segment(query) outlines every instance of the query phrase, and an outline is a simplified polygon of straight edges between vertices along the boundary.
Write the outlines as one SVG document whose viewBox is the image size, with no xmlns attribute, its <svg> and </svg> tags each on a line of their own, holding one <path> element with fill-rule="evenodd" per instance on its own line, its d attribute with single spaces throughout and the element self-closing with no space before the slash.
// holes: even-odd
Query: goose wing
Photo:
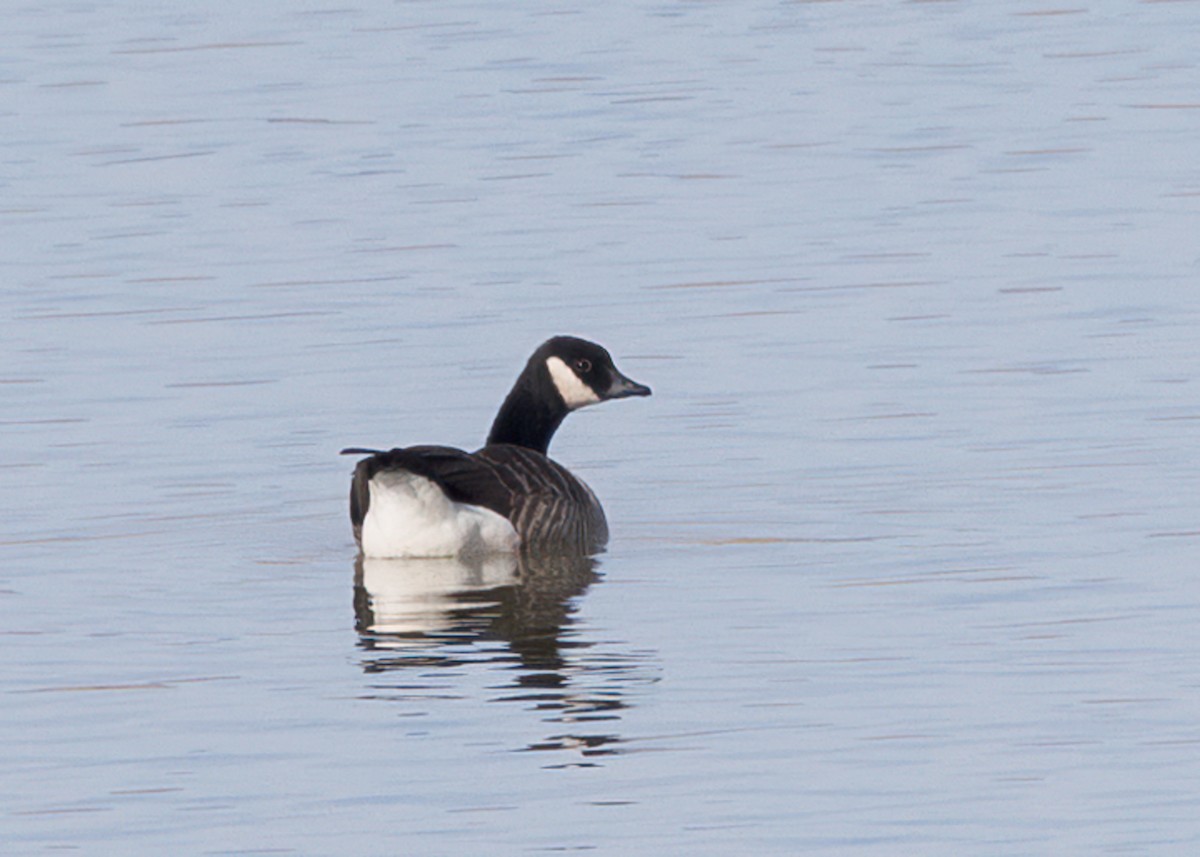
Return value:
<svg viewBox="0 0 1200 857">
<path fill-rule="evenodd" d="M 604 512 L 597 498 L 588 486 L 562 466 L 541 453 L 521 446 L 505 444 L 489 444 L 475 453 L 473 458 L 492 464 L 498 477 L 509 490 L 510 502 L 508 517 L 527 546 L 567 545 L 587 551 L 598 549 L 607 541 L 608 531 Z"/>
<path fill-rule="evenodd" d="M 355 469 L 350 492 L 350 513 L 355 532 L 359 532 L 368 510 L 370 499 L 369 483 L 378 473 L 389 470 L 404 470 L 432 480 L 454 501 L 487 508 L 509 519 L 513 506 L 513 493 L 501 478 L 494 465 L 460 449 L 437 446 L 414 446 L 385 451 L 347 450 L 347 454 L 373 452 L 369 457 L 359 461 Z"/>
</svg>

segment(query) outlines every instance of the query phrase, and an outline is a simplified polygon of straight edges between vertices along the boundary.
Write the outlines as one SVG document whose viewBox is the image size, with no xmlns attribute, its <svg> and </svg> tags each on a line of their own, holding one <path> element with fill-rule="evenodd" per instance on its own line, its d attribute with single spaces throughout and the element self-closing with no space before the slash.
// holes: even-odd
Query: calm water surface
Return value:
<svg viewBox="0 0 1200 857">
<path fill-rule="evenodd" d="M 0 677 L 0 820 L 5 854 L 533 854 L 1194 854 L 1200 847 L 1200 617 L 1197 428 L 1200 424 L 1200 163 L 1196 4 L 742 3 L 738 4 L 212 3 L 187 11 L 81 2 L 8 9 L 0 78 L 0 297 Z M 357 563 L 344 507 L 350 467 L 338 448 L 429 442 L 476 446 L 529 350 L 560 331 L 597 338 L 656 396 L 573 415 L 552 450 L 604 497 L 615 538 L 596 561 Z"/>
</svg>

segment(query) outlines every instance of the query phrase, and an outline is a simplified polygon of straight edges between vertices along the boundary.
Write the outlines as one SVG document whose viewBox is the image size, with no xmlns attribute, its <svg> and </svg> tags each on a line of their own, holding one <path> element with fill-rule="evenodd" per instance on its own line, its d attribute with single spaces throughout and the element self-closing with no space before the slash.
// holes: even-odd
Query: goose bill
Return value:
<svg viewBox="0 0 1200 857">
<path fill-rule="evenodd" d="M 613 381 L 605 395 L 605 399 L 614 399 L 637 396 L 651 396 L 651 390 L 648 386 L 638 383 L 619 373 L 615 373 Z"/>
</svg>

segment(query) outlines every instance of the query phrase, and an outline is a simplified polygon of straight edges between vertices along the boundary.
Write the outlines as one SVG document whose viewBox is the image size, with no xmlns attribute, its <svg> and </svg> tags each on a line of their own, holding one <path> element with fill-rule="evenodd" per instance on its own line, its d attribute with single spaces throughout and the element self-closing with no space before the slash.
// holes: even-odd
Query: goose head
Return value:
<svg viewBox="0 0 1200 857">
<path fill-rule="evenodd" d="M 537 372 L 539 363 L 544 367 L 553 388 L 568 411 L 609 400 L 637 396 L 648 396 L 652 393 L 649 387 L 634 381 L 619 371 L 607 350 L 593 342 L 569 336 L 557 336 L 547 341 L 539 348 L 530 362 L 529 368 Z"/>
<path fill-rule="evenodd" d="M 650 388 L 627 377 L 617 369 L 610 354 L 600 345 L 577 337 L 557 336 L 548 340 L 536 349 L 505 400 L 493 424 L 487 443 L 506 443 L 520 445 L 545 453 L 553 435 L 567 414 L 582 407 L 613 399 L 651 395 Z"/>
</svg>

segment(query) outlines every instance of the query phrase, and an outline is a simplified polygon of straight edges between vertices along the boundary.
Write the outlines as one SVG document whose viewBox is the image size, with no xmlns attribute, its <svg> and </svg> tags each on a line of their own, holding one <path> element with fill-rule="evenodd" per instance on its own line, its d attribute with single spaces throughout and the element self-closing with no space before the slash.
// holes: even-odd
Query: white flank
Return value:
<svg viewBox="0 0 1200 857">
<path fill-rule="evenodd" d="M 516 551 L 521 541 L 512 524 L 504 517 L 488 509 L 455 502 L 449 499 L 433 481 L 405 471 L 383 471 L 372 478 L 369 484 L 370 501 L 367 514 L 362 526 L 361 543 L 364 556 L 375 558 L 401 558 L 467 556 Z"/>
<path fill-rule="evenodd" d="M 566 406 L 572 410 L 588 405 L 600 402 L 600 398 L 593 389 L 583 382 L 567 364 L 560 357 L 552 356 L 547 359 L 546 364 L 551 377 Z"/>
</svg>

